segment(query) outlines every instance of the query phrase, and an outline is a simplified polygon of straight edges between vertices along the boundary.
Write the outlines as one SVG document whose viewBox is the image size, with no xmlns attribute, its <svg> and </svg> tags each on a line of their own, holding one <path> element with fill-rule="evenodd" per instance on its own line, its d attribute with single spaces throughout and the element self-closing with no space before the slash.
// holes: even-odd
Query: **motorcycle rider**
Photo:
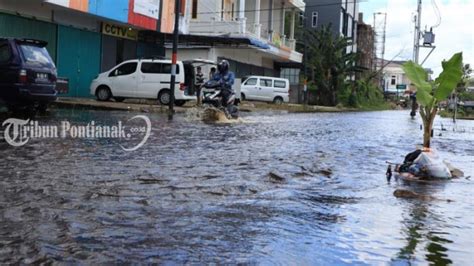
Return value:
<svg viewBox="0 0 474 266">
<path fill-rule="evenodd" d="M 219 71 L 213 76 L 212 80 L 217 81 L 221 84 L 222 88 L 221 94 L 222 98 L 222 104 L 224 107 L 228 107 L 227 106 L 229 99 L 234 93 L 232 86 L 234 85 L 235 78 L 235 74 L 231 71 L 229 71 L 230 63 L 226 60 L 222 60 L 218 65 L 217 70 Z"/>
</svg>

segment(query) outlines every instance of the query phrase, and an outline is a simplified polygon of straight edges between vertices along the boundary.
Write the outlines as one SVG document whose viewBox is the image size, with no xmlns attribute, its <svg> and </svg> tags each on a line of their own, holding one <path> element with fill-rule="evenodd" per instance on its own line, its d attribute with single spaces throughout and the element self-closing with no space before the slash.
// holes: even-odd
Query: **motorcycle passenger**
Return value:
<svg viewBox="0 0 474 266">
<path fill-rule="evenodd" d="M 222 103 L 224 107 L 227 107 L 228 102 L 230 97 L 234 94 L 232 87 L 234 84 L 235 78 L 235 74 L 231 71 L 229 71 L 230 63 L 226 60 L 222 60 L 218 65 L 217 69 L 218 71 L 213 77 L 213 81 L 218 81 L 222 86 L 221 97 L 222 95 Z"/>
</svg>

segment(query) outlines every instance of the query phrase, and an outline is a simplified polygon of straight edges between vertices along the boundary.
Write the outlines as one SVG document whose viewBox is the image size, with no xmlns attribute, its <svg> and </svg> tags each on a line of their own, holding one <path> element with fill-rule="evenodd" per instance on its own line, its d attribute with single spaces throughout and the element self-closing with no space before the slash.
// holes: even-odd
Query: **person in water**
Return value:
<svg viewBox="0 0 474 266">
<path fill-rule="evenodd" d="M 196 69 L 195 82 L 196 93 L 197 99 L 197 105 L 200 106 L 201 104 L 201 90 L 202 86 L 205 82 L 204 75 L 202 72 L 202 69 L 199 65 Z"/>
<path fill-rule="evenodd" d="M 403 164 L 396 167 L 396 171 L 400 173 L 409 173 L 415 176 L 422 177 L 427 176 L 427 172 L 425 168 L 421 165 L 415 162 L 415 160 L 419 157 L 422 152 L 422 150 L 418 149 L 406 155 Z"/>
<path fill-rule="evenodd" d="M 209 76 L 209 80 L 212 80 L 214 76 L 216 73 L 216 68 L 214 67 L 213 66 L 210 70 Z"/>
<path fill-rule="evenodd" d="M 218 65 L 218 69 L 217 67 L 218 72 L 214 75 L 212 80 L 217 81 L 221 84 L 222 88 L 222 93 L 221 91 L 222 99 L 222 103 L 224 107 L 226 107 L 228 103 L 229 99 L 234 93 L 232 86 L 234 85 L 235 79 L 235 75 L 233 72 L 229 70 L 230 66 L 229 62 L 226 60 L 222 60 Z"/>
</svg>

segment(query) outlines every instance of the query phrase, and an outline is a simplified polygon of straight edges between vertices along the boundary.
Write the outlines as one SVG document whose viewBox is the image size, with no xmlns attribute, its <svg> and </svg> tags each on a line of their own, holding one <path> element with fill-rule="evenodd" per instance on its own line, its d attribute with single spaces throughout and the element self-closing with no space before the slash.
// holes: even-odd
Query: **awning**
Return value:
<svg viewBox="0 0 474 266">
<path fill-rule="evenodd" d="M 179 46 L 195 46 L 193 47 L 204 46 L 220 47 L 231 48 L 247 48 L 252 47 L 260 49 L 271 49 L 270 45 L 263 41 L 255 38 L 245 37 L 219 36 L 212 36 L 190 35 L 179 35 Z M 172 42 L 172 34 L 165 34 L 165 46 L 169 46 Z"/>
<path fill-rule="evenodd" d="M 249 38 L 250 43 L 255 46 L 261 49 L 270 49 L 270 45 L 269 44 L 258 39 L 253 38 Z"/>
</svg>

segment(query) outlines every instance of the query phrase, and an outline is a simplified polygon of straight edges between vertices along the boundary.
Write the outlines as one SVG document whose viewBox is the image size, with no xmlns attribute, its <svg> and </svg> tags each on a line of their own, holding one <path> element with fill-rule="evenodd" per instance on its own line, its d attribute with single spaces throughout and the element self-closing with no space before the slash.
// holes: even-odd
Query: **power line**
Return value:
<svg viewBox="0 0 474 266">
<path fill-rule="evenodd" d="M 436 25 L 431 28 L 436 28 L 440 26 L 442 21 L 441 13 L 439 8 L 436 2 L 436 0 L 432 0 L 431 2 L 433 6 L 435 13 L 437 17 L 437 21 Z"/>
</svg>

